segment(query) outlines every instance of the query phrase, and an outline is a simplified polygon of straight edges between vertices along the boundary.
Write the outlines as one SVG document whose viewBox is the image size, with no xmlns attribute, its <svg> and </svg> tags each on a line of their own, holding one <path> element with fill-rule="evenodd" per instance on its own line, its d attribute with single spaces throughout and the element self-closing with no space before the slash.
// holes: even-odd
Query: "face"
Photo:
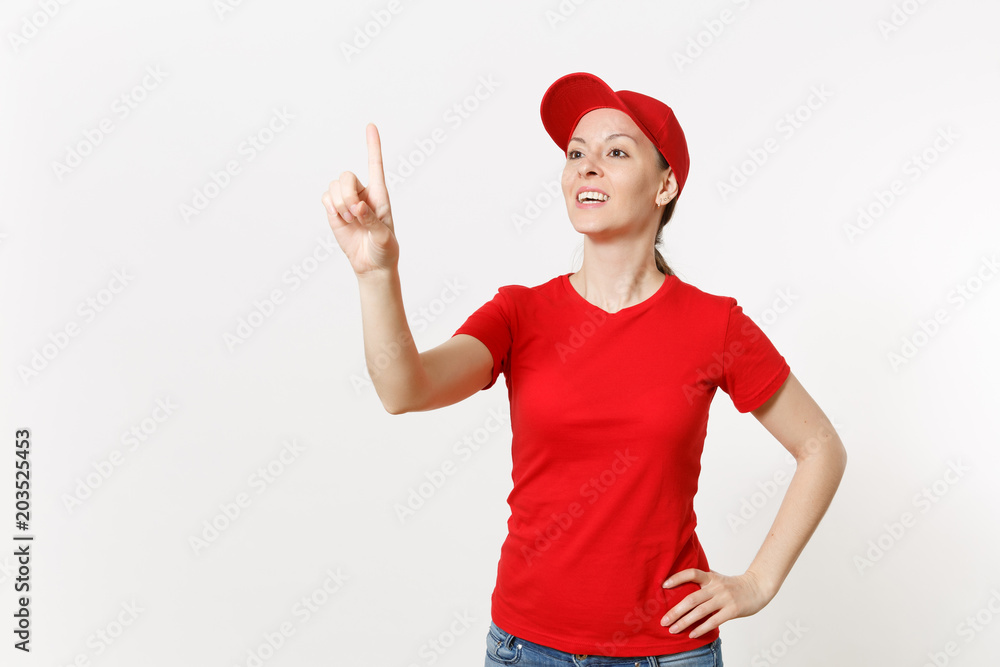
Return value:
<svg viewBox="0 0 1000 667">
<path fill-rule="evenodd" d="M 577 124 L 567 148 L 567 157 L 561 180 L 562 188 L 571 222 L 577 231 L 592 236 L 609 237 L 623 233 L 655 234 L 663 209 L 655 204 L 659 198 L 665 204 L 677 194 L 676 180 L 670 169 L 661 170 L 656 148 L 628 115 L 618 109 L 602 108 L 586 113 Z M 596 189 L 607 196 L 607 201 L 578 201 L 579 191 L 586 188 Z"/>
</svg>

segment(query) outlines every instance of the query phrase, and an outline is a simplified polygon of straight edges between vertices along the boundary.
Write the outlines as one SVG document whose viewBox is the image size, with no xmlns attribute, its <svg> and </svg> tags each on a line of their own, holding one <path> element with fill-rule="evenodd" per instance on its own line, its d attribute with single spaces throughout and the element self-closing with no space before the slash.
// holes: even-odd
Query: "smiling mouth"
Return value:
<svg viewBox="0 0 1000 667">
<path fill-rule="evenodd" d="M 608 201 L 610 197 L 607 195 L 592 191 L 586 191 L 579 194 L 577 198 L 578 203 L 582 204 L 601 203 Z"/>
</svg>

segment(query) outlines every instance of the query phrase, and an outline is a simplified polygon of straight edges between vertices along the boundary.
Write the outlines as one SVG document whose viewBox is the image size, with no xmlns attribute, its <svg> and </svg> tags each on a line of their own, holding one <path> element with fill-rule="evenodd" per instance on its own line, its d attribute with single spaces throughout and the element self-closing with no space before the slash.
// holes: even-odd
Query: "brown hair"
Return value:
<svg viewBox="0 0 1000 667">
<path fill-rule="evenodd" d="M 656 246 L 660 244 L 662 240 L 662 230 L 672 216 L 678 196 L 675 196 L 664 208 L 654 241 L 654 247 L 656 266 L 658 270 L 668 276 L 675 275 L 673 270 L 669 267 Z M 658 149 L 657 151 L 658 160 L 661 171 L 666 169 L 670 166 Z"/>
</svg>

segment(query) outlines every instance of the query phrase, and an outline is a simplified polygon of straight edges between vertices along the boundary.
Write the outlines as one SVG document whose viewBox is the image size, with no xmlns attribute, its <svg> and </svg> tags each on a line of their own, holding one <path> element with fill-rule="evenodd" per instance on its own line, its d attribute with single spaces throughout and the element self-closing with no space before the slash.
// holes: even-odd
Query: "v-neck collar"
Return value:
<svg viewBox="0 0 1000 667">
<path fill-rule="evenodd" d="M 609 312 L 585 299 L 576 289 L 568 278 L 573 272 L 560 275 L 560 281 L 570 295 L 570 299 L 584 307 L 595 310 L 610 318 L 621 318 L 639 314 L 647 310 L 663 298 L 666 293 L 673 287 L 677 279 L 675 275 L 666 275 L 662 283 L 656 292 L 641 302 L 623 308 L 615 312 Z"/>
</svg>

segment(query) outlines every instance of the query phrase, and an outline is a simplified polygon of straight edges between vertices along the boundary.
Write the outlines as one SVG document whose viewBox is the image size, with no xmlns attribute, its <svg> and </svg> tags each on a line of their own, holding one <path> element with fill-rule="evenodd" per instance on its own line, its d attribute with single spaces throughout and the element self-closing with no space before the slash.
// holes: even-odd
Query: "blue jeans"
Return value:
<svg viewBox="0 0 1000 667">
<path fill-rule="evenodd" d="M 516 665 L 520 667 L 713 667 L 723 667 L 721 648 L 721 637 L 702 647 L 684 652 L 656 656 L 618 657 L 572 654 L 531 642 L 509 634 L 491 622 L 488 634 L 485 667 L 496 667 L 500 665 Z"/>
</svg>

